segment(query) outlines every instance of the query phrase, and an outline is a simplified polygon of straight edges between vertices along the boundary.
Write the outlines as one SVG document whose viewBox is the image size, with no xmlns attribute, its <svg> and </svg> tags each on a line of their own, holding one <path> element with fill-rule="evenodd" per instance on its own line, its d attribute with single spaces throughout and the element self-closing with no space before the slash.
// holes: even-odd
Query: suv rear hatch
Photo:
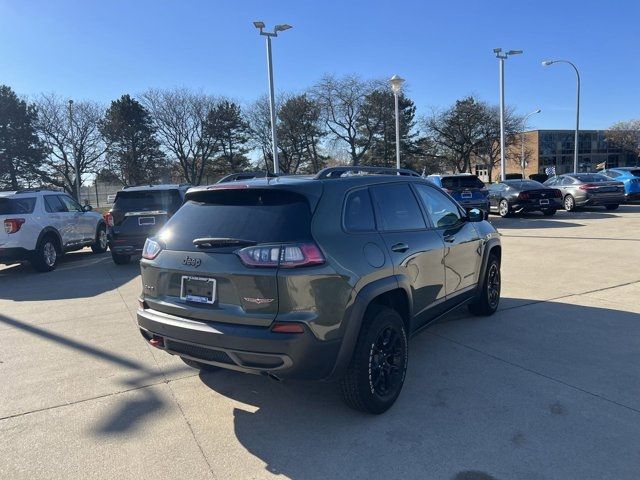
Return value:
<svg viewBox="0 0 640 480">
<path fill-rule="evenodd" d="M 272 188 L 249 188 L 227 189 L 219 188 L 188 193 L 185 204 L 160 232 L 157 239 L 163 249 L 155 260 L 142 260 L 141 265 L 145 300 L 150 308 L 166 313 L 199 320 L 265 326 L 270 325 L 278 313 L 278 270 L 309 261 L 313 264 L 314 255 L 320 255 L 311 236 L 311 208 L 305 195 L 287 190 Z"/>
<path fill-rule="evenodd" d="M 148 190 L 135 190 L 131 191 L 123 190 L 117 193 L 113 207 L 110 212 L 112 219 L 113 234 L 117 238 L 126 237 L 141 245 L 147 237 L 155 234 L 180 207 L 182 202 L 178 189 L 159 190 L 151 189 Z"/>
<path fill-rule="evenodd" d="M 443 188 L 457 200 L 465 203 L 468 202 L 476 202 L 486 200 L 488 193 L 484 183 L 477 177 L 473 175 L 466 175 L 462 176 L 457 176 L 443 177 L 441 181 Z"/>
<path fill-rule="evenodd" d="M 33 196 L 29 197 L 16 197 L 0 196 L 0 247 L 12 238 L 9 236 L 14 234 L 22 228 L 23 223 L 27 221 L 27 216 L 31 215 L 35 208 L 37 197 Z"/>
</svg>

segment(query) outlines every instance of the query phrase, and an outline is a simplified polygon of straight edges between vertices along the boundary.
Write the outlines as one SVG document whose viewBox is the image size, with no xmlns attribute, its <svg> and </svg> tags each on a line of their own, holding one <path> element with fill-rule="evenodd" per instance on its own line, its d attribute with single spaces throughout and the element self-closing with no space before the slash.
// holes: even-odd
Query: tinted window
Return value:
<svg viewBox="0 0 640 480">
<path fill-rule="evenodd" d="M 225 190 L 196 192 L 166 224 L 162 232 L 170 232 L 162 237 L 169 249 L 184 250 L 194 250 L 193 239 L 207 237 L 230 238 L 254 241 L 260 243 L 306 241 L 311 239 L 311 215 L 308 203 L 304 197 L 295 193 L 278 190 L 245 189 L 241 190 Z"/>
<path fill-rule="evenodd" d="M 475 176 L 471 175 L 466 175 L 462 176 L 442 177 L 442 187 L 446 189 L 454 190 L 455 189 L 478 188 L 484 188 L 484 183 L 480 179 Z"/>
<path fill-rule="evenodd" d="M 35 207 L 36 201 L 36 197 L 25 197 L 23 198 L 0 198 L 0 215 L 17 214 L 29 214 L 33 212 Z"/>
<path fill-rule="evenodd" d="M 640 169 L 635 169 L 633 170 L 629 170 L 629 173 L 632 175 L 636 177 L 640 177 Z"/>
<path fill-rule="evenodd" d="M 503 183 L 518 190 L 522 190 L 537 189 L 546 188 L 542 184 L 536 181 L 528 180 L 521 180 L 523 181 L 517 180 L 519 181 L 507 181 Z"/>
<path fill-rule="evenodd" d="M 544 182 L 544 185 L 549 186 L 551 186 L 556 185 L 559 179 L 558 177 L 554 177 Z"/>
<path fill-rule="evenodd" d="M 610 178 L 600 174 L 577 174 L 577 175 L 572 176 L 577 179 L 581 182 L 590 183 L 605 182 L 610 181 Z"/>
<path fill-rule="evenodd" d="M 44 197 L 45 203 L 45 210 L 50 213 L 57 213 L 68 212 L 65 206 L 60 199 L 58 195 L 47 195 Z"/>
<path fill-rule="evenodd" d="M 620 176 L 620 173 L 619 173 L 615 171 L 607 171 L 605 175 L 611 178 L 616 178 Z"/>
<path fill-rule="evenodd" d="M 119 210 L 127 212 L 138 211 L 165 211 L 173 215 L 181 206 L 182 200 L 177 190 L 147 190 L 145 191 L 121 191 L 117 193 L 113 208 L 115 210 Z"/>
<path fill-rule="evenodd" d="M 439 191 L 424 185 L 417 185 L 416 187 L 422 201 L 425 206 L 434 225 L 438 228 L 450 227 L 457 224 L 461 219 L 461 215 L 457 206 L 448 198 Z"/>
<path fill-rule="evenodd" d="M 375 230 L 375 223 L 373 210 L 369 193 L 367 189 L 363 189 L 351 193 L 347 198 L 344 214 L 344 223 L 346 230 L 355 232 L 370 231 Z"/>
<path fill-rule="evenodd" d="M 71 212 L 75 211 L 79 212 L 83 210 L 82 209 L 81 207 L 75 200 L 68 196 L 64 195 L 63 195 L 59 197 L 65 206 L 67 210 Z"/>
<path fill-rule="evenodd" d="M 379 221 L 379 228 L 387 231 L 425 229 L 426 225 L 417 201 L 408 184 L 396 184 L 394 185 L 382 185 L 376 186 L 371 189 L 380 216 Z"/>
<path fill-rule="evenodd" d="M 571 185 L 575 182 L 574 181 L 571 177 L 563 177 L 561 182 L 560 183 L 560 184 L 565 186 L 567 185 Z"/>
</svg>

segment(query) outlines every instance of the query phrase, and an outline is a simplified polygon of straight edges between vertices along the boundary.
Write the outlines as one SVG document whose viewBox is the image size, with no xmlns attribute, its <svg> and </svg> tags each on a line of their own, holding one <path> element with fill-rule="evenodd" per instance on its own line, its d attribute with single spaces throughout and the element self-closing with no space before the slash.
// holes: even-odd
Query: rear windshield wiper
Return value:
<svg viewBox="0 0 640 480">
<path fill-rule="evenodd" d="M 249 246 L 256 245 L 258 242 L 250 240 L 233 238 L 221 237 L 207 237 L 203 238 L 197 238 L 193 240 L 193 244 L 201 248 L 213 248 L 217 247 L 238 246 Z"/>
</svg>

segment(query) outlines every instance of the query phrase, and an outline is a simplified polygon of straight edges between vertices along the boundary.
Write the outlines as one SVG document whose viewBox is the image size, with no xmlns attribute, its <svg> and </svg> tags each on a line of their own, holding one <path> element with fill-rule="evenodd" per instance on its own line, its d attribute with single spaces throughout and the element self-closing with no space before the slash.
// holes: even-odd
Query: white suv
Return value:
<svg viewBox="0 0 640 480">
<path fill-rule="evenodd" d="M 29 189 L 12 192 L 0 192 L 0 263 L 8 264 L 28 260 L 36 270 L 44 272 L 54 270 L 60 256 L 66 252 L 90 246 L 94 253 L 104 253 L 107 249 L 106 225 L 101 215 L 92 211 L 90 206 L 82 207 L 75 200 L 65 193 L 51 190 Z"/>
</svg>

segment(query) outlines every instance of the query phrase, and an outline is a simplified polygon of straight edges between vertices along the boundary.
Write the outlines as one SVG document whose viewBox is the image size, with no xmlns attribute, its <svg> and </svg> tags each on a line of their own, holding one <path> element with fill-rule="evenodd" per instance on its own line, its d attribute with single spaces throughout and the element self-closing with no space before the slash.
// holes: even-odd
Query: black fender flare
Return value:
<svg viewBox="0 0 640 480">
<path fill-rule="evenodd" d="M 36 244 L 36 250 L 40 246 L 41 242 L 45 235 L 49 234 L 53 234 L 56 238 L 60 249 L 60 253 L 64 252 L 64 247 L 61 236 L 57 229 L 51 226 L 43 228 L 38 237 Z"/>
<path fill-rule="evenodd" d="M 480 272 L 478 279 L 478 294 L 482 291 L 484 284 L 485 275 L 488 264 L 489 257 L 492 250 L 496 247 L 501 247 L 501 240 L 497 237 L 493 237 L 488 240 L 484 245 L 482 261 Z"/>
<path fill-rule="evenodd" d="M 346 309 L 342 320 L 344 327 L 344 332 L 340 348 L 335 363 L 334 367 L 328 379 L 335 379 L 340 377 L 347 367 L 352 357 L 359 334 L 366 310 L 373 299 L 387 292 L 402 288 L 407 295 L 409 315 L 411 318 L 412 304 L 412 294 L 407 278 L 399 275 L 394 275 L 377 280 L 363 287 L 357 294 L 354 300 Z M 406 335 L 410 335 L 409 331 Z"/>
</svg>

